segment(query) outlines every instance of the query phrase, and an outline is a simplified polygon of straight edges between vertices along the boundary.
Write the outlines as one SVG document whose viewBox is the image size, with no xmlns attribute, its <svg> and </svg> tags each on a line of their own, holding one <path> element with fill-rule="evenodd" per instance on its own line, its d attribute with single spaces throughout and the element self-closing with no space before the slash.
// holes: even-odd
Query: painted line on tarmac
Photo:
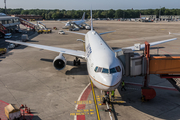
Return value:
<svg viewBox="0 0 180 120">
<path fill-rule="evenodd" d="M 91 91 L 91 84 L 89 83 L 84 89 L 81 93 L 77 101 L 82 101 L 87 100 L 88 97 Z M 74 120 L 85 120 L 85 115 L 74 115 Z M 85 109 L 85 105 L 87 104 L 76 104 L 75 109 L 75 110 L 84 109 Z"/>
<path fill-rule="evenodd" d="M 109 110 L 110 109 L 107 101 L 106 102 L 107 110 Z M 109 113 L 110 120 L 112 120 L 112 116 L 110 110 Z"/>
<path fill-rule="evenodd" d="M 81 93 L 77 101 L 83 101 L 87 100 L 88 97 L 91 91 L 91 84 L 89 83 L 84 89 Z M 75 110 L 84 109 L 85 109 L 85 104 L 78 104 L 75 106 Z"/>
<path fill-rule="evenodd" d="M 149 85 L 150 88 L 165 89 L 166 90 L 178 91 L 178 90 L 172 87 L 161 86 L 155 85 Z M 125 82 L 126 84 L 138 86 L 144 86 L 142 84 L 129 82 Z"/>
<path fill-rule="evenodd" d="M 93 84 L 91 80 L 90 79 L 91 83 L 92 91 L 95 105 L 97 117 L 98 120 L 100 120 L 99 110 L 98 109 L 96 97 L 94 90 Z"/>
</svg>

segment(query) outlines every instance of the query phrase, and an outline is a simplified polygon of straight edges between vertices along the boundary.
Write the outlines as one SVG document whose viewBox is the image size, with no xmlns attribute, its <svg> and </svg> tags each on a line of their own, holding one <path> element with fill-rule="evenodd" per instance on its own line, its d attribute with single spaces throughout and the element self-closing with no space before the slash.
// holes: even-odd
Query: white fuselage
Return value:
<svg viewBox="0 0 180 120">
<path fill-rule="evenodd" d="M 71 21 L 66 23 L 65 25 L 66 27 L 70 27 L 70 23 L 74 24 L 72 23 L 74 23 L 78 25 L 79 26 L 85 23 L 85 20 L 80 20 L 76 21 Z"/>
<path fill-rule="evenodd" d="M 114 90 L 118 87 L 120 83 L 122 78 L 122 67 L 119 59 L 116 57 L 114 52 L 106 43 L 96 31 L 89 31 L 85 36 L 86 55 L 87 64 L 87 68 L 90 78 L 95 86 L 99 89 L 103 90 L 104 91 L 110 91 Z M 110 73 L 110 69 L 113 68 L 117 67 L 118 65 L 121 70 L 121 71 L 112 73 Z M 95 69 L 96 67 L 101 68 L 105 68 L 104 71 L 95 71 Z M 105 70 L 108 70 L 108 72 L 106 71 Z"/>
</svg>

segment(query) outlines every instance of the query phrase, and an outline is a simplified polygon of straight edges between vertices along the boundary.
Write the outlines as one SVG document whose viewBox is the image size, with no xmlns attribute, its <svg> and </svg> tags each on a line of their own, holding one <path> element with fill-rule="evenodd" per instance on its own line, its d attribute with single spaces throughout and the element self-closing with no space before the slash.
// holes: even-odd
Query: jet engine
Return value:
<svg viewBox="0 0 180 120">
<path fill-rule="evenodd" d="M 60 55 L 56 57 L 53 62 L 54 67 L 58 70 L 60 70 L 64 69 L 66 65 L 66 61 L 65 57 L 61 54 L 58 54 Z"/>
</svg>

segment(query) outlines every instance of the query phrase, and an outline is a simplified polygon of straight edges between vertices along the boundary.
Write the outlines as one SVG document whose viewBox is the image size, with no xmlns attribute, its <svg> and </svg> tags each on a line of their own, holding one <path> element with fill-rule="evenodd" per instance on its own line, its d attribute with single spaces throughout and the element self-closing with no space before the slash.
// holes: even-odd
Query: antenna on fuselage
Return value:
<svg viewBox="0 0 180 120">
<path fill-rule="evenodd" d="M 93 31 L 93 26 L 92 13 L 92 5 L 91 7 L 91 31 Z"/>
</svg>

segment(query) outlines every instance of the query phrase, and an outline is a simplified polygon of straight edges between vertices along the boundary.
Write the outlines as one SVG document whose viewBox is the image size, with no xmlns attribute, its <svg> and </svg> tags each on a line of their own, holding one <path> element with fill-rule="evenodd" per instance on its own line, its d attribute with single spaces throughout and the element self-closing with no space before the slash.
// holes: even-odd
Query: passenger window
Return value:
<svg viewBox="0 0 180 120">
<path fill-rule="evenodd" d="M 117 72 L 120 72 L 121 70 L 119 66 L 116 67 Z"/>
<path fill-rule="evenodd" d="M 110 70 L 110 74 L 115 73 L 116 73 L 116 69 L 115 68 L 111 68 Z"/>
<path fill-rule="evenodd" d="M 94 70 L 96 72 L 98 68 L 97 66 Z"/>
<path fill-rule="evenodd" d="M 97 72 L 101 72 L 102 68 L 100 67 L 99 66 Z"/>
<path fill-rule="evenodd" d="M 108 69 L 103 68 L 102 73 L 109 73 Z"/>
</svg>

